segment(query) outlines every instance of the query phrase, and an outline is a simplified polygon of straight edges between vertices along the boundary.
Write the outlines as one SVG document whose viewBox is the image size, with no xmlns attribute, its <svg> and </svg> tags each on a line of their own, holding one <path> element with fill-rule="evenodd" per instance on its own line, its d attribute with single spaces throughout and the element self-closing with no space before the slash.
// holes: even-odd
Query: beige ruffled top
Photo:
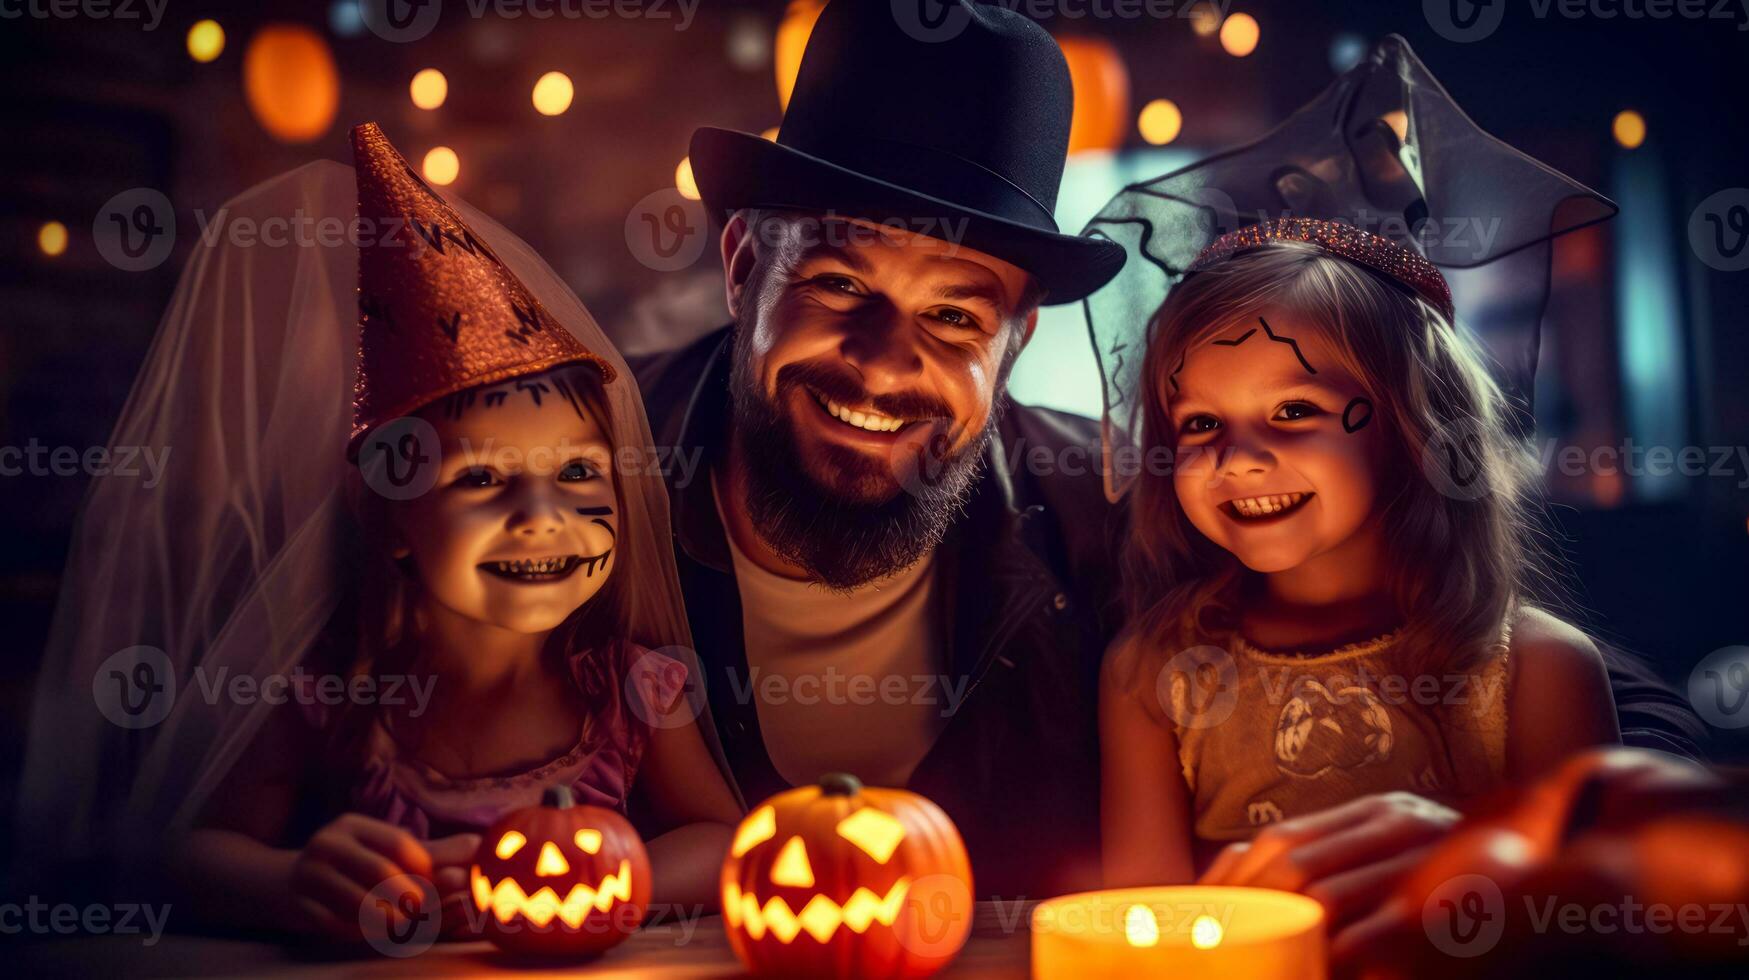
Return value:
<svg viewBox="0 0 1749 980">
<path fill-rule="evenodd" d="M 1477 667 L 1438 675 L 1406 675 L 1393 656 L 1401 631 L 1314 655 L 1265 651 L 1237 638 L 1229 650 L 1202 646 L 1185 652 L 1162 672 L 1160 696 L 1169 707 L 1185 779 L 1194 799 L 1196 838 L 1207 843 L 1248 839 L 1263 826 L 1374 793 L 1404 789 L 1450 805 L 1487 792 L 1504 783 L 1508 685 L 1508 635 Z"/>
</svg>

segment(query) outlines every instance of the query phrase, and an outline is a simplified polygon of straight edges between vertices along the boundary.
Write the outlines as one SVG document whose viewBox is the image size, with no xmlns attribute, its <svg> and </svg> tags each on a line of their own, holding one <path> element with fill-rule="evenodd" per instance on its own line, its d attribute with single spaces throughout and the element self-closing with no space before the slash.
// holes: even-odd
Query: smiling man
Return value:
<svg viewBox="0 0 1749 980">
<path fill-rule="evenodd" d="M 979 896 L 1034 897 L 1098 883 L 1096 679 L 1102 649 L 1117 625 L 1109 599 L 1107 511 L 1096 466 L 1004 466 L 1006 459 L 1097 460 L 1093 422 L 1006 403 L 1008 370 L 1034 332 L 1039 304 L 1077 301 L 1111 278 L 1124 261 L 1121 247 L 1059 233 L 1051 217 L 1066 154 L 1072 97 L 1063 55 L 1039 26 L 994 4 L 948 3 L 928 30 L 886 0 L 834 0 L 816 24 L 778 140 L 708 128 L 694 135 L 691 158 L 705 204 L 726 219 L 720 243 L 731 324 L 688 347 L 637 366 L 658 444 L 705 454 L 706 474 L 672 483 L 679 570 L 713 711 L 736 776 L 750 802 L 840 770 L 875 785 L 905 786 L 941 804 L 965 836 Z"/>
</svg>

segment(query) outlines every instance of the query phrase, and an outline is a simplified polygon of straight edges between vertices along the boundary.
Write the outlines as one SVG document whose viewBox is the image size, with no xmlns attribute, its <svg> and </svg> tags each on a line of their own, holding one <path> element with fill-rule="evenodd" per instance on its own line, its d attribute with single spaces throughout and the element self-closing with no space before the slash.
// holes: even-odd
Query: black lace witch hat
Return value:
<svg viewBox="0 0 1749 980">
<path fill-rule="evenodd" d="M 1449 285 L 1458 323 L 1478 337 L 1495 362 L 1498 378 L 1527 420 L 1541 325 L 1549 288 L 1550 242 L 1560 235 L 1608 219 L 1618 210 L 1610 200 L 1483 132 L 1461 109 L 1399 36 L 1392 35 L 1305 106 L 1259 140 L 1119 192 L 1083 230 L 1083 235 L 1122 243 L 1131 257 L 1114 281 L 1084 301 L 1104 384 L 1106 446 L 1139 445 L 1141 417 L 1137 383 L 1151 322 L 1168 294 L 1209 244 L 1237 229 L 1295 219 L 1338 221 L 1378 235 L 1426 257 Z M 1106 492 L 1115 501 L 1128 487 L 1108 471 Z"/>
</svg>

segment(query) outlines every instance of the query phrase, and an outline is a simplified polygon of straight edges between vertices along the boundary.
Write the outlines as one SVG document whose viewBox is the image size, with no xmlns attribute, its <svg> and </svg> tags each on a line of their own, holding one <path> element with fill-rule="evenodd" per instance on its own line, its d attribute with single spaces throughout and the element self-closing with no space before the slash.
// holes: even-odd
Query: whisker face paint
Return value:
<svg viewBox="0 0 1749 980">
<path fill-rule="evenodd" d="M 591 523 L 598 525 L 605 529 L 613 540 L 617 540 L 617 534 L 613 525 L 604 518 L 613 515 L 613 509 L 609 506 L 574 507 L 575 512 L 580 516 L 591 518 Z M 597 556 L 589 556 L 582 559 L 585 577 L 592 577 L 597 569 L 605 566 L 613 552 L 611 548 Z"/>
</svg>

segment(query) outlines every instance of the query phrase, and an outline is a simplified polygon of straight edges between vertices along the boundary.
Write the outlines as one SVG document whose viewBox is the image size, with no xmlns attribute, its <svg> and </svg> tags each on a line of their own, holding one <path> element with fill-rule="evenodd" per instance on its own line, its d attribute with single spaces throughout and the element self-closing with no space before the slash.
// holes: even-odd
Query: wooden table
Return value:
<svg viewBox="0 0 1749 980">
<path fill-rule="evenodd" d="M 14 976 L 143 977 L 387 977 L 469 975 L 569 976 L 615 978 L 729 978 L 743 975 L 723 932 L 720 917 L 708 916 L 696 920 L 647 927 L 599 959 L 582 963 L 534 963 L 509 957 L 483 942 L 439 943 L 414 956 L 394 959 L 364 947 L 337 952 L 308 943 L 294 944 L 186 934 L 166 934 L 153 946 L 143 946 L 143 936 L 93 936 L 32 942 L 0 956 L 0 973 Z M 954 962 L 937 976 L 954 980 L 1025 977 L 1029 972 L 1030 936 L 1026 929 L 1032 903 L 980 903 L 971 939 Z"/>
</svg>

